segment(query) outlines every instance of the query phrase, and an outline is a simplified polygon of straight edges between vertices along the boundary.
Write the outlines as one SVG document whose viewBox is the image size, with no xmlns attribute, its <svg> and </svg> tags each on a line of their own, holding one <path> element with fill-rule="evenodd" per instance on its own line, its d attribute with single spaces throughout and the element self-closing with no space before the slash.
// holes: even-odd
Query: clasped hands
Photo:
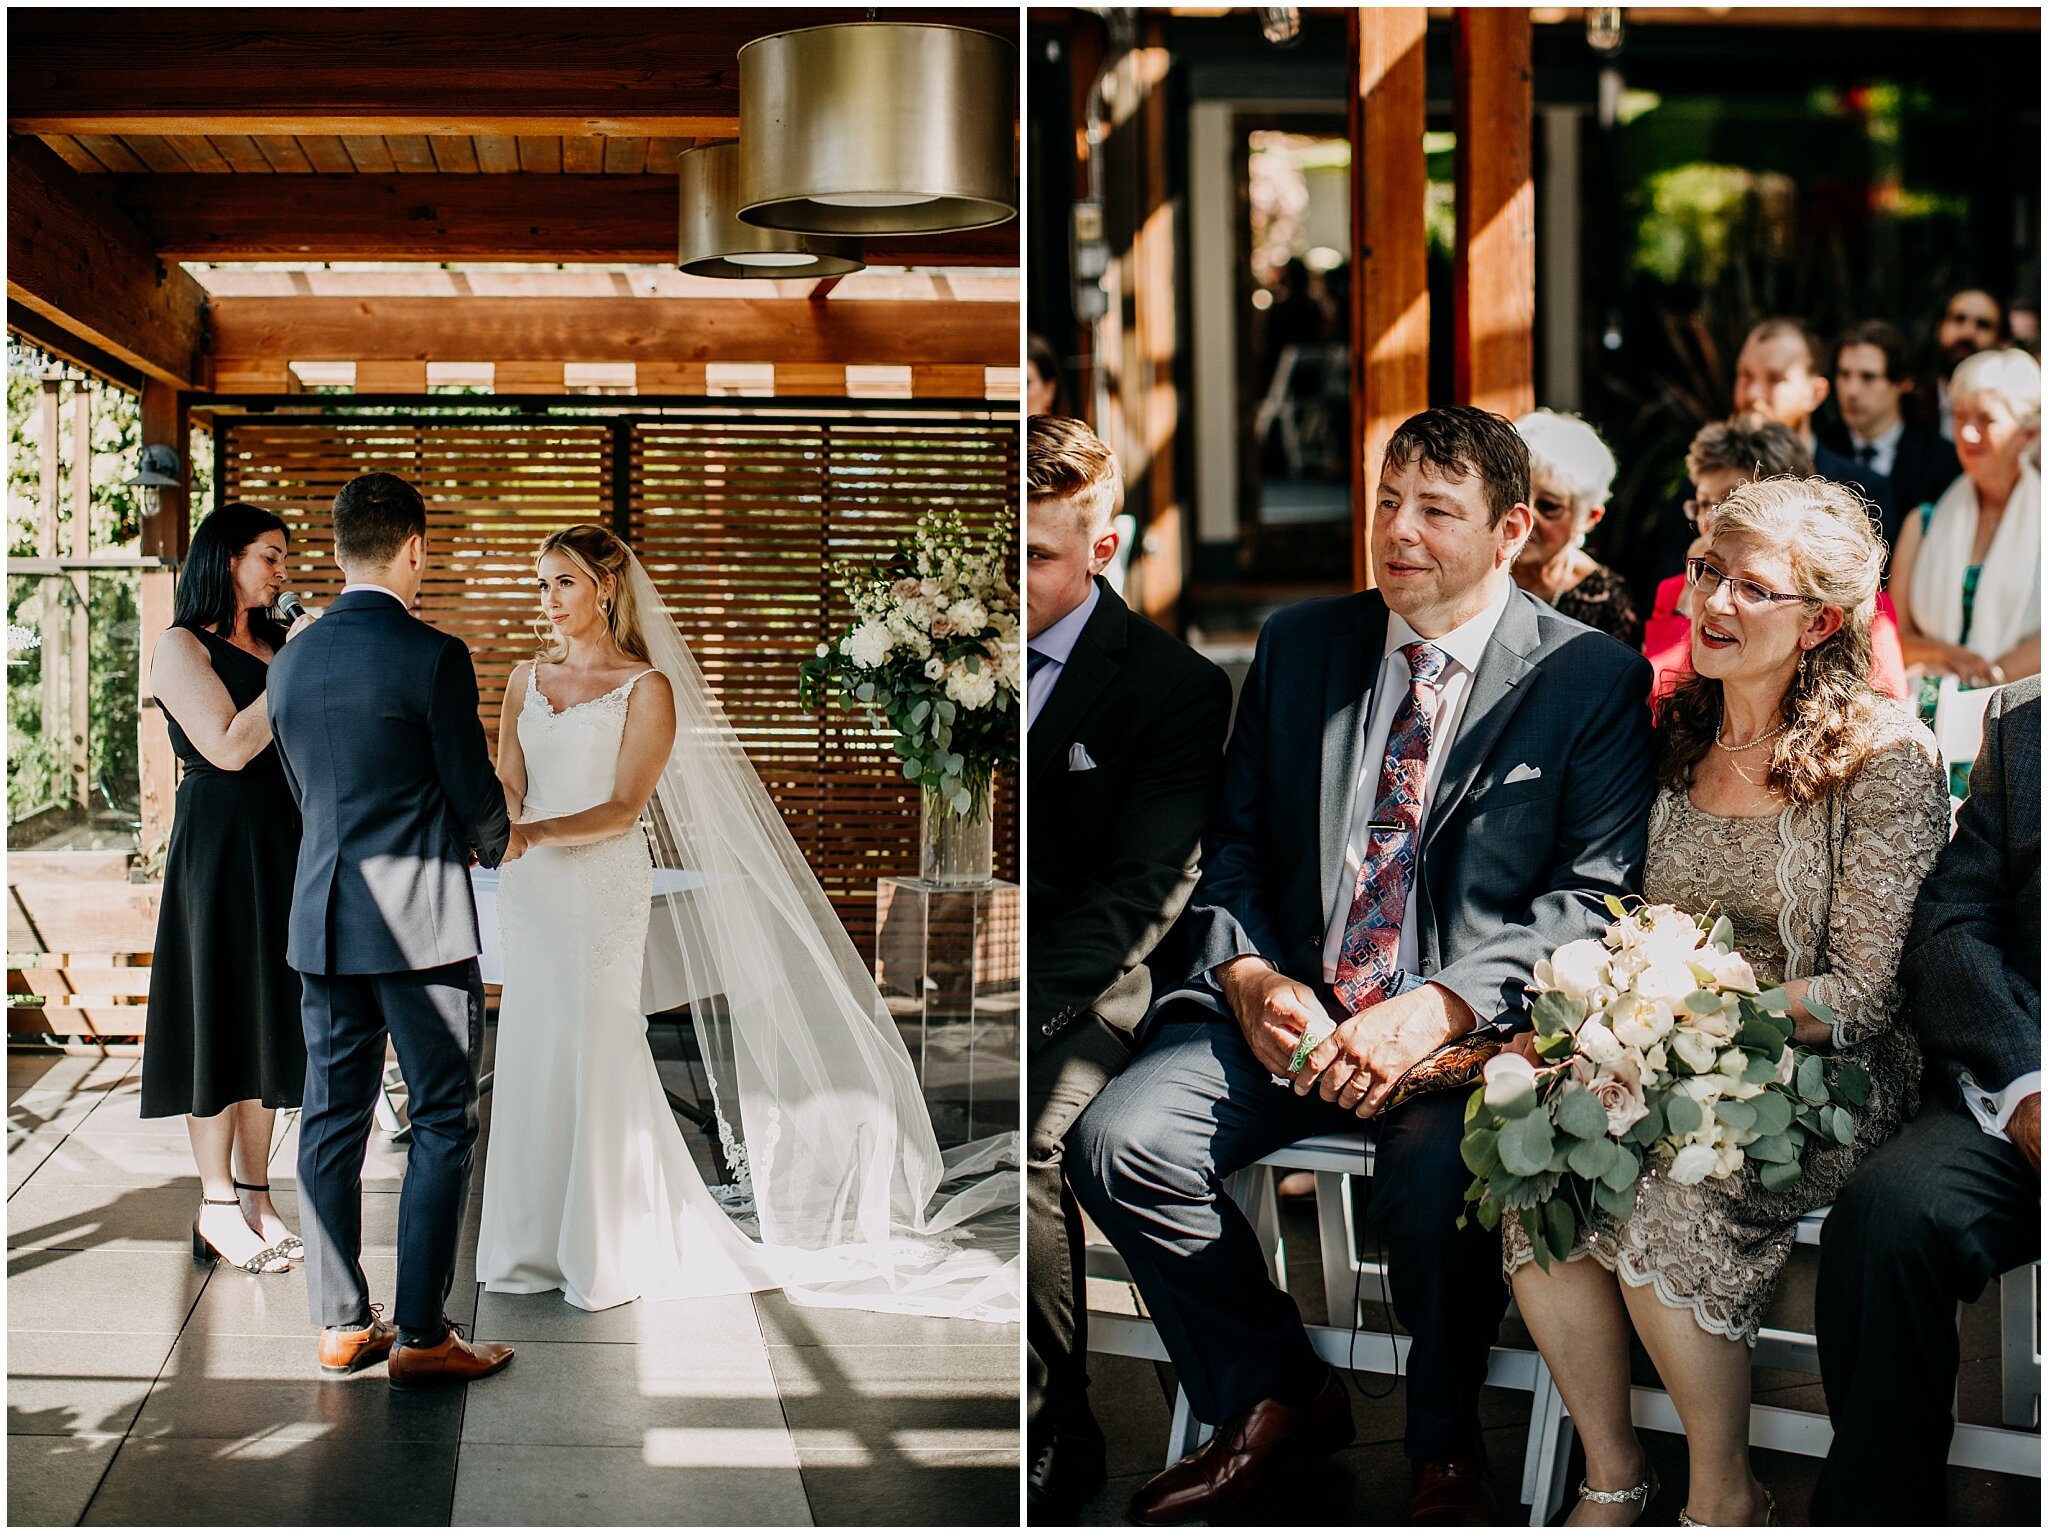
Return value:
<svg viewBox="0 0 2048 1534">
<path fill-rule="evenodd" d="M 1291 1077 L 1297 1096 L 1317 1091 L 1324 1099 L 1367 1120 L 1379 1112 L 1400 1077 L 1429 1052 L 1472 1027 L 1474 1016 L 1463 1001 L 1437 985 L 1428 984 L 1386 999 L 1332 1026 L 1331 1021 L 1314 990 L 1249 954 L 1230 962 L 1217 971 L 1221 988 L 1255 1057 L 1278 1077 Z M 1325 1032 L 1297 1072 L 1289 1069 L 1303 1034 Z"/>
</svg>

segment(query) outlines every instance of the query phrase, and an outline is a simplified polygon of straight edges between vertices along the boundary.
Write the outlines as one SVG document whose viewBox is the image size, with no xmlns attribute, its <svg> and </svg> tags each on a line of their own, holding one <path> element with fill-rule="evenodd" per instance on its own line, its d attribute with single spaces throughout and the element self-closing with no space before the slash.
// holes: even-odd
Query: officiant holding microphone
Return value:
<svg viewBox="0 0 2048 1534">
<path fill-rule="evenodd" d="M 1229 684 L 1219 668 L 1127 607 L 1101 575 L 1118 547 L 1113 522 L 1121 489 L 1113 456 L 1084 423 L 1041 414 L 1029 421 L 1027 459 L 1027 782 L 1031 805 L 1028 1017 L 1030 1130 L 1028 1188 L 1030 1518 L 1035 1523 L 1069 1523 L 1104 1479 L 1104 1440 L 1088 1406 L 1080 1217 L 1062 1176 L 1065 1138 L 1075 1119 L 1129 1059 L 1153 992 L 1148 962 L 1196 884 L 1201 829 L 1214 804 L 1230 705 Z"/>
</svg>

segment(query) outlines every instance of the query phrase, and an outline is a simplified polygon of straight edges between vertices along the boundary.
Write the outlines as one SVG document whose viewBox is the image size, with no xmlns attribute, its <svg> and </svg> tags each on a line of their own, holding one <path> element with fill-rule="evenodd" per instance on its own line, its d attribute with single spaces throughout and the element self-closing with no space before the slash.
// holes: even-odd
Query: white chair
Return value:
<svg viewBox="0 0 2048 1534">
<path fill-rule="evenodd" d="M 1981 751 L 1987 707 L 1998 689 L 1994 687 L 1963 689 L 1955 677 L 1945 676 L 1940 680 L 1933 729 L 1942 763 L 1946 767 L 1971 763 Z"/>
</svg>

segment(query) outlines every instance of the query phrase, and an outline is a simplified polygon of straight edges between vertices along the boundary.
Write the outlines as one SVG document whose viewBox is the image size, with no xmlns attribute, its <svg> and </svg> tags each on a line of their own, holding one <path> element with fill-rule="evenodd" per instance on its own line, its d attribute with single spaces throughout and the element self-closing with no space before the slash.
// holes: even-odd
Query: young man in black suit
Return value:
<svg viewBox="0 0 2048 1534">
<path fill-rule="evenodd" d="M 1104 1444 L 1088 1406 L 1080 1220 L 1063 1178 L 1064 1141 L 1071 1123 L 1128 1059 L 1152 993 L 1147 961 L 1195 886 L 1201 829 L 1214 804 L 1231 698 L 1221 669 L 1127 608 L 1100 575 L 1118 546 L 1113 524 L 1119 486 L 1113 457 L 1083 422 L 1042 414 L 1029 422 L 1027 458 L 1027 790 L 1030 802 L 1028 1031 L 1031 1122 L 1028 1174 L 1030 1510 L 1034 1522 L 1068 1522 L 1104 1479 Z"/>
<path fill-rule="evenodd" d="M 1834 394 L 1843 422 L 1843 431 L 1823 439 L 1832 452 L 1885 481 L 1885 494 L 1878 502 L 1883 518 L 1882 534 L 1888 547 L 1895 543 L 1904 517 L 1937 500 L 1961 471 L 1954 447 L 1931 426 L 1906 420 L 1902 407 L 1910 386 L 1904 338 L 1893 325 L 1881 320 L 1854 325 L 1835 342 L 1832 365 Z"/>
<path fill-rule="evenodd" d="M 1181 982 L 1156 1005 L 1145 1050 L 1074 1126 L 1066 1172 L 1079 1200 L 1124 1256 L 1200 1420 L 1220 1425 L 1210 1443 L 1139 1490 L 1131 1512 L 1142 1523 L 1186 1522 L 1245 1507 L 1284 1465 L 1346 1445 L 1354 1432 L 1345 1385 L 1315 1353 L 1291 1298 L 1270 1282 L 1257 1233 L 1220 1190 L 1222 1178 L 1303 1136 L 1372 1124 L 1377 1148 L 1370 1216 L 1386 1248 L 1394 1311 L 1413 1339 L 1406 1376 L 1412 1519 L 1419 1523 L 1495 1523 L 1479 1435 L 1478 1395 L 1506 1299 L 1497 1233 L 1458 1221 L 1470 1177 L 1459 1158 L 1465 1091 L 1428 1092 L 1381 1113 L 1399 1078 L 1438 1046 L 1477 1030 L 1510 1033 L 1526 1023 L 1525 988 L 1537 960 L 1608 925 L 1604 899 L 1639 890 L 1652 788 L 1646 660 L 1519 590 L 1509 571 L 1531 528 L 1528 448 L 1505 417 L 1462 406 L 1413 416 L 1390 440 L 1378 480 L 1371 542 L 1377 590 L 1290 606 L 1267 623 L 1240 698 L 1202 880 L 1184 918 L 1191 950 Z"/>
<path fill-rule="evenodd" d="M 303 824 L 286 959 L 301 976 L 308 1061 L 298 1168 L 309 1297 L 324 1369 L 344 1374 L 388 1356 L 393 1388 L 458 1383 L 497 1371 L 511 1358 L 510 1347 L 466 1342 L 444 1318 L 473 1163 L 484 1013 L 479 934 L 468 870 L 471 856 L 490 867 L 523 852 L 524 836 L 510 821 L 478 716 L 478 687 L 467 647 L 411 615 L 426 563 L 427 517 L 419 491 L 397 476 L 382 472 L 354 478 L 335 495 L 335 554 L 348 583 L 317 622 L 274 661 L 266 690 L 274 736 Z M 361 1172 L 388 1036 L 396 1048 L 408 1089 L 412 1138 L 400 1201 L 394 1323 L 376 1315 L 361 1264 Z"/>
</svg>

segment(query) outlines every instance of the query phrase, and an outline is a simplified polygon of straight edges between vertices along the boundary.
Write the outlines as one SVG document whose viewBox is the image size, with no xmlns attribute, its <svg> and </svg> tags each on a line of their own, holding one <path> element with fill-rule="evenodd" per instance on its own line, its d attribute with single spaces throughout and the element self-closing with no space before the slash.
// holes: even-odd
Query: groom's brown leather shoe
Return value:
<svg viewBox="0 0 2048 1534">
<path fill-rule="evenodd" d="M 348 1374 L 383 1360 L 390 1354 L 398 1335 L 396 1325 L 381 1319 L 381 1306 L 373 1305 L 370 1323 L 363 1327 L 330 1326 L 323 1329 L 319 1345 L 320 1368 L 328 1374 Z"/>
<path fill-rule="evenodd" d="M 1352 1442 L 1355 1432 L 1348 1395 L 1341 1379 L 1332 1370 L 1323 1387 L 1308 1404 L 1297 1407 L 1266 1398 L 1220 1426 L 1211 1440 L 1191 1455 L 1150 1480 L 1133 1497 L 1130 1507 L 1132 1518 L 1142 1524 L 1182 1523 L 1211 1517 L 1251 1499 L 1283 1466 L 1331 1453 Z"/>
<path fill-rule="evenodd" d="M 466 1383 L 499 1371 L 512 1359 L 514 1349 L 504 1344 L 468 1342 L 461 1336 L 456 1323 L 448 1322 L 446 1335 L 439 1344 L 429 1347 L 399 1344 L 391 1349 L 387 1375 L 391 1389 L 408 1390 Z"/>
<path fill-rule="evenodd" d="M 1499 1522 L 1495 1496 L 1487 1475 L 1486 1461 L 1482 1450 L 1476 1447 L 1472 1452 L 1449 1461 L 1411 1461 L 1410 1523 L 1419 1526 L 1489 1526 Z"/>
</svg>

